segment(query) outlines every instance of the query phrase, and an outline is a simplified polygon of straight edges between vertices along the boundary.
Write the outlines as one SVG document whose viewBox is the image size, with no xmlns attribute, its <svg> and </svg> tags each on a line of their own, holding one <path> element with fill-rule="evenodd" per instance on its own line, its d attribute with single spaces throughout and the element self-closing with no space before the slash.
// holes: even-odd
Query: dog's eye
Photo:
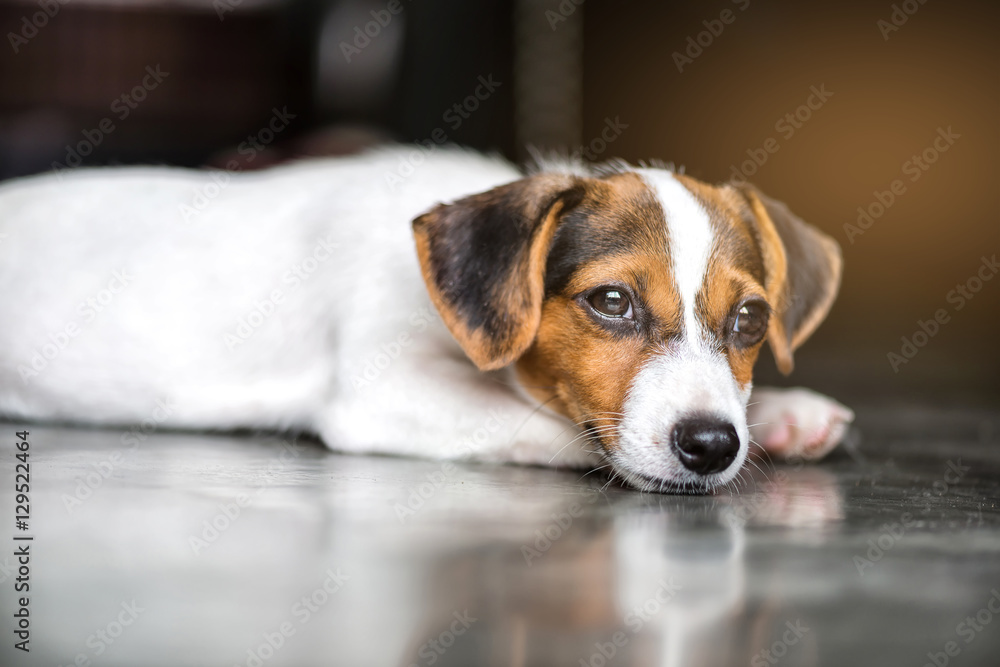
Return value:
<svg viewBox="0 0 1000 667">
<path fill-rule="evenodd" d="M 762 339 L 767 328 L 769 316 L 767 308 L 764 304 L 757 302 L 750 302 L 743 304 L 738 310 L 733 325 L 732 333 L 739 343 L 745 346 L 749 346 L 757 343 Z"/>
<path fill-rule="evenodd" d="M 596 292 L 588 298 L 589 304 L 599 313 L 607 317 L 622 318 L 627 318 L 632 316 L 632 309 L 630 301 L 623 291 L 616 289 L 607 289 Z"/>
</svg>

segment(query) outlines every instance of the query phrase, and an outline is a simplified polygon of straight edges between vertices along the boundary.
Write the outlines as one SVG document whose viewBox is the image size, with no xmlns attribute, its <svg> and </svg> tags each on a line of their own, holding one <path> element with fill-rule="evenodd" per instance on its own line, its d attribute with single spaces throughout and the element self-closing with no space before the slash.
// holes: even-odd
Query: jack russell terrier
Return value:
<svg viewBox="0 0 1000 667">
<path fill-rule="evenodd" d="M 842 263 L 837 243 L 752 187 L 710 186 L 667 168 L 543 163 L 526 177 L 505 161 L 458 149 L 387 148 L 359 156 L 306 161 L 246 174 L 153 167 L 91 169 L 19 179 L 0 186 L 0 415 L 9 419 L 201 429 L 288 429 L 312 432 L 337 451 L 604 469 L 642 491 L 707 492 L 737 479 L 753 439 L 776 457 L 820 458 L 839 442 L 854 414 L 837 402 L 806 390 L 751 389 L 751 372 L 765 338 L 782 372 L 792 371 L 792 355 L 827 315 L 838 289 Z"/>
</svg>

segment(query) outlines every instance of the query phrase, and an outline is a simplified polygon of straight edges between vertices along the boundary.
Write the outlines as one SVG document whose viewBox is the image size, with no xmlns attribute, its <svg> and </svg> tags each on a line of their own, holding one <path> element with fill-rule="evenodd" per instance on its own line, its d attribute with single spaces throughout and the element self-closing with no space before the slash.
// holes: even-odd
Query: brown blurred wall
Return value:
<svg viewBox="0 0 1000 667">
<path fill-rule="evenodd" d="M 628 125 L 601 156 L 637 160 L 656 156 L 685 166 L 689 174 L 713 182 L 729 180 L 753 152 L 763 165 L 748 164 L 749 180 L 837 239 L 844 250 L 845 272 L 840 298 L 826 323 L 796 356 L 801 377 L 887 395 L 918 391 L 956 397 L 997 391 L 1000 368 L 1000 276 L 986 282 L 970 300 L 948 292 L 977 275 L 985 258 L 1000 253 L 997 170 L 1000 64 L 997 32 L 1000 4 L 987 2 L 807 3 L 722 0 L 687 4 L 590 2 L 586 3 L 584 137 L 597 138 L 609 117 Z M 901 352 L 902 339 L 919 331 L 918 320 L 932 320 L 940 308 L 948 318 L 908 362 L 891 367 L 887 354 Z M 867 229 L 849 239 L 845 225 L 857 224 L 858 208 L 876 204 L 876 190 L 889 205 Z M 807 120 L 795 126 L 783 118 L 808 102 L 813 87 L 833 93 L 821 105 L 815 96 Z M 935 144 L 946 151 L 929 150 L 926 170 L 910 160 Z M 953 137 L 938 141 L 939 128 Z M 773 152 L 761 152 L 768 137 Z"/>
</svg>

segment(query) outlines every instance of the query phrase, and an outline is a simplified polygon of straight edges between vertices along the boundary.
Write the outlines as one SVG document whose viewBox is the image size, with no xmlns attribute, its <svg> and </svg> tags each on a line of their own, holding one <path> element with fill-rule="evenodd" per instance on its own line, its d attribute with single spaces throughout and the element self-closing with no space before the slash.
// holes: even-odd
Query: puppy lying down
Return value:
<svg viewBox="0 0 1000 667">
<path fill-rule="evenodd" d="M 766 339 L 782 372 L 792 371 L 794 353 L 830 310 L 838 288 L 842 261 L 837 243 L 752 187 L 711 186 L 665 168 L 638 168 L 624 164 L 543 166 L 526 176 L 501 160 L 455 149 L 431 153 L 405 180 L 390 177 L 407 148 L 390 148 L 354 157 L 306 161 L 245 175 L 155 167 L 94 169 L 15 180 L 0 185 L 0 413 L 10 419 L 129 425 L 155 417 L 163 427 L 201 429 L 265 428 L 309 430 L 337 451 L 594 468 L 601 467 L 640 490 L 706 492 L 737 478 L 752 439 L 774 455 L 819 458 L 838 443 L 854 415 L 837 402 L 806 390 L 752 389 L 752 369 Z"/>
</svg>

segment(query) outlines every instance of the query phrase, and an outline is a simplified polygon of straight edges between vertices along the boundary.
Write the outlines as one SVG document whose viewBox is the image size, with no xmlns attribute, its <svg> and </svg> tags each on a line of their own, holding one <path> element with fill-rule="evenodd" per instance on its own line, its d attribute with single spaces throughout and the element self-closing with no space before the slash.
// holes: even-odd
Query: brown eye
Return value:
<svg viewBox="0 0 1000 667">
<path fill-rule="evenodd" d="M 602 315 L 615 318 L 626 318 L 631 317 L 632 313 L 631 303 L 626 295 L 622 290 L 612 289 L 599 290 L 588 298 L 588 302 L 592 308 Z"/>
<path fill-rule="evenodd" d="M 742 305 L 738 310 L 733 325 L 732 333 L 738 343 L 744 346 L 749 346 L 757 343 L 762 339 L 767 328 L 768 320 L 768 310 L 764 304 L 757 302 L 749 302 Z"/>
</svg>

